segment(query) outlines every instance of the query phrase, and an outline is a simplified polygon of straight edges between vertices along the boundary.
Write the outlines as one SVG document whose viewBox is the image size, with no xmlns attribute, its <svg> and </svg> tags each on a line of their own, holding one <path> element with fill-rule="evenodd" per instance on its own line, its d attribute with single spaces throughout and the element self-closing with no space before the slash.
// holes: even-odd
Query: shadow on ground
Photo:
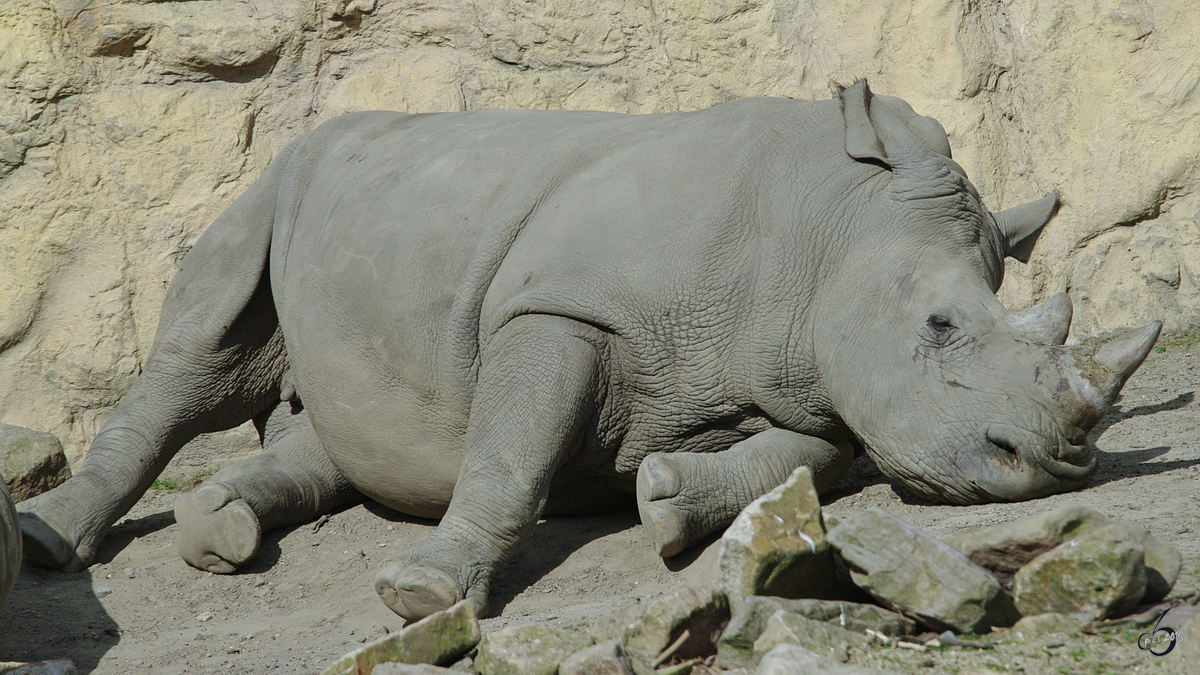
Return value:
<svg viewBox="0 0 1200 675">
<path fill-rule="evenodd" d="M 25 564 L 6 606 L 0 612 L 0 661 L 28 662 L 58 659 L 71 659 L 81 673 L 88 673 L 95 669 L 101 658 L 120 641 L 120 628 L 100 602 L 93 589 L 91 576 L 86 572 L 71 574 L 37 568 Z"/>
<path fill-rule="evenodd" d="M 607 515 L 580 517 L 553 517 L 538 523 L 529 539 L 524 542 L 509 561 L 500 568 L 492 584 L 489 600 L 491 615 L 498 616 L 515 597 L 559 566 L 573 553 L 589 542 L 636 526 L 639 522 L 636 509 Z"/>
<path fill-rule="evenodd" d="M 29 662 L 70 658 L 82 674 L 93 671 L 104 654 L 119 643 L 122 630 L 97 597 L 97 592 L 104 584 L 93 587 L 93 579 L 87 572 L 69 573 L 40 568 L 25 563 L 7 604 L 0 612 L 0 661 Z M 174 525 L 173 511 L 163 511 L 134 519 L 126 519 L 113 527 L 97 553 L 96 564 L 108 564 L 135 539 Z"/>
<path fill-rule="evenodd" d="M 1093 429 L 1089 435 L 1093 442 L 1101 436 L 1108 428 L 1121 421 L 1135 417 L 1155 414 L 1161 412 L 1178 410 L 1187 406 L 1195 400 L 1195 392 L 1189 391 L 1178 395 L 1169 400 L 1154 404 L 1133 407 L 1128 409 L 1123 408 L 1118 398 L 1118 403 L 1114 404 L 1106 415 Z"/>
</svg>

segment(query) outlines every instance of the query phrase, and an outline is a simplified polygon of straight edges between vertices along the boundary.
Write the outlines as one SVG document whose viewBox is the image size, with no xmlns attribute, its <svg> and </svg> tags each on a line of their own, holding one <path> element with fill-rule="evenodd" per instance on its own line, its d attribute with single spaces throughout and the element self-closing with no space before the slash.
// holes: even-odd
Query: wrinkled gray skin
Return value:
<svg viewBox="0 0 1200 675">
<path fill-rule="evenodd" d="M 1071 303 L 1061 294 L 1024 313 L 1008 313 L 996 299 L 1006 253 L 1019 256 L 1054 209 L 1056 197 L 992 215 L 952 159 L 942 127 L 894 98 L 874 97 L 862 81 L 830 102 L 748 99 L 697 112 L 635 116 L 586 112 L 493 111 L 427 115 L 374 112 L 342 116 L 291 144 L 197 242 L 169 290 L 154 348 L 142 374 L 95 440 L 78 473 L 60 488 L 19 505 L 30 560 L 72 570 L 89 564 L 110 525 L 133 505 L 180 446 L 196 435 L 256 419 L 266 451 L 222 471 L 177 501 L 178 548 L 189 564 L 228 573 L 255 555 L 262 530 L 306 520 L 364 496 L 411 515 L 442 519 L 436 531 L 378 574 L 376 588 L 389 608 L 413 620 L 468 597 L 483 611 L 492 574 L 543 514 L 595 513 L 635 501 L 659 553 L 671 555 L 727 524 L 744 506 L 807 464 L 824 490 L 843 474 L 858 448 L 865 448 L 884 472 L 930 500 L 959 503 L 1028 499 L 1085 486 L 1097 465 L 1085 437 L 1158 337 L 1154 323 L 1100 348 L 1064 348 Z"/>
</svg>

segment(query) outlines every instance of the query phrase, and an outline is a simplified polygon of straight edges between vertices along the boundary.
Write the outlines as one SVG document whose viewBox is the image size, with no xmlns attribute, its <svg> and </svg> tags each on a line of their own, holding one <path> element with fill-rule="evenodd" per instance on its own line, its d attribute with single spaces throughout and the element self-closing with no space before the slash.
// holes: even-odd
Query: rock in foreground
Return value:
<svg viewBox="0 0 1200 675">
<path fill-rule="evenodd" d="M 378 664 L 388 663 L 448 665 L 454 663 L 480 642 L 480 629 L 474 606 L 470 602 L 461 601 L 448 609 L 429 616 L 399 631 L 347 654 L 324 671 L 323 675 L 370 675 Z"/>
<path fill-rule="evenodd" d="M 966 558 L 962 553 L 929 534 L 877 508 L 873 508 L 852 517 L 828 533 L 829 540 L 843 557 L 854 582 L 883 604 L 918 620 L 935 631 L 984 632 L 994 626 L 1009 626 L 1019 618 L 1011 600 L 989 572 Z"/>
<path fill-rule="evenodd" d="M 768 620 L 778 611 L 783 610 L 815 620 L 830 623 L 838 627 L 862 633 L 869 629 L 888 635 L 899 635 L 911 633 L 916 629 L 912 620 L 878 606 L 839 601 L 807 600 L 792 600 L 774 597 L 750 596 L 743 603 L 728 625 L 718 644 L 718 661 L 723 668 L 748 667 L 755 662 L 754 644 L 764 631 Z"/>
<path fill-rule="evenodd" d="M 806 675 L 900 675 L 897 671 L 886 671 L 870 668 L 844 665 L 821 658 L 816 654 L 797 645 L 789 644 L 781 644 L 771 649 L 763 657 L 754 675 L 796 675 L 802 673 Z"/>
<path fill-rule="evenodd" d="M 575 653 L 592 645 L 595 641 L 585 633 L 564 630 L 536 624 L 526 624 L 504 628 L 489 635 L 480 642 L 475 662 L 476 670 L 482 675 L 556 675 L 562 662 Z"/>
<path fill-rule="evenodd" d="M 844 654 L 849 647 L 864 647 L 870 642 L 866 636 L 852 632 L 828 623 L 811 619 L 782 610 L 772 615 L 768 620 L 761 636 L 755 641 L 753 649 L 756 662 L 778 645 L 783 644 L 791 644 L 798 645 L 822 657 L 833 658 Z"/>
<path fill-rule="evenodd" d="M 675 652 L 676 657 L 683 659 L 714 654 L 719 637 L 729 621 L 730 615 L 728 600 L 723 592 L 713 587 L 679 589 L 642 603 L 628 606 L 601 619 L 593 629 L 593 634 L 600 640 L 619 639 L 626 650 L 654 658 L 683 635 L 687 630 L 688 636 Z"/>
<path fill-rule="evenodd" d="M 1015 604 L 1024 616 L 1048 613 L 1070 614 L 1085 613 L 1098 620 L 1122 615 L 1133 609 L 1146 591 L 1146 573 L 1143 561 L 1145 552 L 1139 542 L 1140 537 L 1130 527 L 1120 523 L 1112 523 L 1071 540 L 1035 558 L 1015 574 L 1013 588 Z"/>
<path fill-rule="evenodd" d="M 739 514 L 722 538 L 718 564 L 722 583 L 734 611 L 747 596 L 755 595 L 791 598 L 838 598 L 834 564 L 821 515 L 819 499 L 808 467 L 799 467 L 784 483 L 753 502 Z"/>
<path fill-rule="evenodd" d="M 1012 522 L 992 527 L 968 530 L 948 535 L 943 540 L 992 573 L 1004 585 L 1011 584 L 1016 571 L 1037 557 L 1064 543 L 1117 521 L 1095 510 L 1078 506 L 1069 506 L 1023 518 Z M 1146 592 L 1141 601 L 1147 603 L 1157 602 L 1167 596 L 1178 577 L 1182 561 L 1179 551 L 1172 545 L 1139 526 L 1128 525 L 1145 552 L 1144 560 L 1147 574 Z"/>
<path fill-rule="evenodd" d="M 618 640 L 610 640 L 579 651 L 563 661 L 558 675 L 655 675 L 655 671 L 650 662 L 640 655 L 630 653 L 625 650 Z"/>
</svg>

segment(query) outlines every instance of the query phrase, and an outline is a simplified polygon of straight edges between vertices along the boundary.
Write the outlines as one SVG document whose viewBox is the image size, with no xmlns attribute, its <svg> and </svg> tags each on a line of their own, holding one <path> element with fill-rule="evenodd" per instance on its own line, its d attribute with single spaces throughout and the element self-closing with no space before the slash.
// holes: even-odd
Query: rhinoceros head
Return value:
<svg viewBox="0 0 1200 675">
<path fill-rule="evenodd" d="M 858 161 L 876 165 L 865 185 L 874 187 L 874 195 L 857 198 L 851 209 L 857 224 L 844 260 L 826 281 L 825 312 L 813 337 L 826 347 L 818 364 L 833 406 L 883 472 L 924 497 L 938 502 L 972 503 L 1029 499 L 1085 486 L 1098 466 L 1087 436 L 1157 340 L 1161 324 L 1154 321 L 1098 347 L 1064 346 L 1072 313 L 1071 299 L 1061 293 L 1023 312 L 1009 312 L 994 295 L 1002 280 L 1004 256 L 1027 260 L 1032 240 L 1054 211 L 1058 194 L 1008 211 L 989 213 L 960 167 L 950 157 L 945 134 L 936 121 L 918 116 L 899 99 L 872 96 L 864 82 L 842 92 L 847 153 Z"/>
</svg>

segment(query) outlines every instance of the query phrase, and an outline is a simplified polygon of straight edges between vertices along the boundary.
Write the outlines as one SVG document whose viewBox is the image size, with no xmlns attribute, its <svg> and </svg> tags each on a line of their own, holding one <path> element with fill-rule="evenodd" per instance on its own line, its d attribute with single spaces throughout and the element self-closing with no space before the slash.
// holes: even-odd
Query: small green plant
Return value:
<svg viewBox="0 0 1200 675">
<path fill-rule="evenodd" d="M 1069 669 L 1065 666 L 1059 666 L 1056 672 L 1060 675 L 1071 675 Z"/>
<path fill-rule="evenodd" d="M 1123 627 L 1120 632 L 1120 638 L 1125 642 L 1131 644 L 1136 644 L 1142 631 L 1137 628 L 1130 626 Z"/>
<path fill-rule="evenodd" d="M 178 486 L 177 482 L 169 479 L 161 479 L 161 478 L 154 481 L 151 486 L 152 489 L 158 492 L 175 490 Z"/>
<path fill-rule="evenodd" d="M 1069 651 L 1068 650 L 1068 655 L 1076 662 L 1081 661 L 1086 655 L 1086 651 L 1083 647 L 1078 647 Z"/>
<path fill-rule="evenodd" d="M 213 471 L 205 471 L 191 477 L 185 481 L 185 490 L 192 490 L 213 475 Z"/>
</svg>

